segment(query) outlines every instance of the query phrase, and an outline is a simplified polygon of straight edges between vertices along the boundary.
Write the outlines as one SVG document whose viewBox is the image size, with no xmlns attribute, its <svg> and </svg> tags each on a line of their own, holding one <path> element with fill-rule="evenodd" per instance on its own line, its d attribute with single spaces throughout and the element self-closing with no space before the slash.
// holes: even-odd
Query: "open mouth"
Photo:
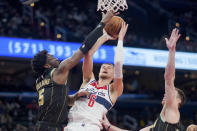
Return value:
<svg viewBox="0 0 197 131">
<path fill-rule="evenodd" d="M 107 71 L 102 72 L 106 74 L 107 74 Z"/>
</svg>

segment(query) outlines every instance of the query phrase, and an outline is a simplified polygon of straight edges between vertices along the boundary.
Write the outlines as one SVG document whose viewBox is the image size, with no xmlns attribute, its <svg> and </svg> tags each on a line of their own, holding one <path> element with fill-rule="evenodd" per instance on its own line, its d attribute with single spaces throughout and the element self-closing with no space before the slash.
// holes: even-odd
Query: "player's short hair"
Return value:
<svg viewBox="0 0 197 131">
<path fill-rule="evenodd" d="M 114 64 L 110 63 L 103 63 L 101 66 L 105 64 L 114 66 Z"/>
<path fill-rule="evenodd" d="M 31 61 L 31 63 L 32 69 L 36 77 L 38 77 L 43 74 L 45 70 L 44 66 L 47 62 L 47 56 L 48 52 L 45 50 L 41 50 L 43 51 L 38 52 Z"/>
<path fill-rule="evenodd" d="M 175 88 L 178 93 L 179 96 L 181 100 L 181 102 L 179 106 L 180 107 L 185 103 L 186 99 L 185 93 L 180 89 L 179 88 Z"/>
</svg>

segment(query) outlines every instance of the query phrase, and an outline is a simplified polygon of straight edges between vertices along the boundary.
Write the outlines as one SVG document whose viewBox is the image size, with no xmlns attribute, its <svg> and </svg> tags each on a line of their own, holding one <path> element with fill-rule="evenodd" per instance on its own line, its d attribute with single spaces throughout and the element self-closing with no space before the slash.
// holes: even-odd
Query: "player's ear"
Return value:
<svg viewBox="0 0 197 131">
<path fill-rule="evenodd" d="M 180 98 L 178 100 L 179 108 L 182 104 L 182 102 Z"/>
<path fill-rule="evenodd" d="M 50 68 L 52 66 L 50 64 L 46 64 L 45 63 L 44 68 Z"/>
</svg>

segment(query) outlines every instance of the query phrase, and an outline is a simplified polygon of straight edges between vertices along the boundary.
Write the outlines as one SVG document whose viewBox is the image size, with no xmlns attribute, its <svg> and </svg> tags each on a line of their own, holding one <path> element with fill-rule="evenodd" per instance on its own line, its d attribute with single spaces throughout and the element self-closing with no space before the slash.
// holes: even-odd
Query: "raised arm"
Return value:
<svg viewBox="0 0 197 131">
<path fill-rule="evenodd" d="M 83 74 L 83 83 L 85 83 L 85 84 L 89 82 L 90 80 L 90 79 L 94 78 L 93 71 L 92 73 L 93 69 L 93 57 L 94 53 L 98 50 L 99 47 L 109 39 L 110 39 L 110 35 L 109 37 L 105 32 L 97 41 L 95 45 L 91 48 L 87 54 L 85 55 L 82 68 Z"/>
<path fill-rule="evenodd" d="M 79 50 L 74 53 L 71 57 L 61 62 L 59 66 L 54 72 L 53 77 L 54 81 L 58 83 L 59 84 L 64 84 L 66 82 L 69 70 L 75 66 L 77 64 L 78 64 L 81 59 L 84 55 L 85 54 L 92 48 L 100 36 L 101 37 L 103 34 L 103 29 L 106 23 L 115 15 L 117 15 L 112 12 L 107 12 L 107 14 L 103 16 L 102 20 L 101 21 L 97 27 L 91 32 L 89 33 Z"/>
<path fill-rule="evenodd" d="M 128 23 L 127 25 L 124 21 L 122 24 L 122 26 L 119 34 L 119 38 L 115 54 L 114 61 L 114 81 L 112 85 L 111 91 L 112 95 L 112 101 L 115 102 L 118 97 L 122 94 L 123 90 L 123 79 L 122 68 L 124 60 L 124 56 L 123 43 L 124 38 L 128 28 Z"/>
<path fill-rule="evenodd" d="M 165 76 L 164 74 L 165 82 L 165 88 L 166 102 L 166 106 L 169 107 L 179 108 L 175 106 L 177 105 L 175 103 L 174 105 L 175 98 L 176 96 L 174 84 L 175 74 L 175 55 L 176 49 L 175 51 L 176 45 L 176 44 L 180 36 L 179 31 L 178 29 L 174 29 L 172 32 L 171 36 L 169 40 L 166 38 L 165 37 L 167 48 L 168 46 L 169 52 L 168 61 L 167 65 L 165 69 Z"/>
</svg>

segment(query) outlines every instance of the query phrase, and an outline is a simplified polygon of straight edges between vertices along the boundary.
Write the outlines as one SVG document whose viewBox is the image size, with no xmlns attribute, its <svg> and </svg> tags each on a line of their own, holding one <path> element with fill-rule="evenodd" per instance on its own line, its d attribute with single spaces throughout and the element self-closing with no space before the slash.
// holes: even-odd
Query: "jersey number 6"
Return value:
<svg viewBox="0 0 197 131">
<path fill-rule="evenodd" d="M 94 94 L 93 93 L 90 97 L 90 99 L 88 105 L 89 107 L 93 107 L 94 103 L 95 103 L 96 95 Z"/>
</svg>

